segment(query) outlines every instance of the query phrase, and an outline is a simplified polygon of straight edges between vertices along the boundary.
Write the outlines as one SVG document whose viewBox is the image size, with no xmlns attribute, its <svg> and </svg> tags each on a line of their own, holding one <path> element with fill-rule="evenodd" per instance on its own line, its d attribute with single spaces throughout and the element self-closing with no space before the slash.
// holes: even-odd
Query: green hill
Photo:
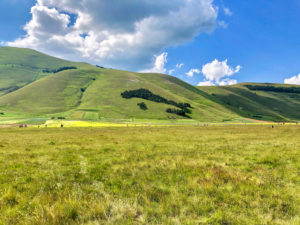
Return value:
<svg viewBox="0 0 300 225">
<path fill-rule="evenodd" d="M 71 119 L 88 119 L 92 120 L 105 119 L 127 119 L 164 120 L 172 118 L 177 119 L 187 119 L 191 118 L 198 121 L 214 122 L 235 121 L 240 120 L 244 117 L 262 120 L 296 120 L 300 119 L 299 111 L 300 107 L 300 95 L 297 90 L 271 89 L 266 90 L 258 88 L 253 84 L 243 84 L 225 87 L 196 87 L 186 83 L 174 77 L 161 74 L 143 74 L 102 68 L 87 64 L 71 62 L 52 57 L 32 50 L 15 48 L 0 47 L 0 111 L 7 115 L 14 113 L 21 114 L 27 117 L 44 116 L 44 117 L 61 116 Z M 158 102 L 148 98 L 123 98 L 120 94 L 126 91 L 137 90 L 142 88 L 149 91 L 166 102 Z M 298 86 L 262 84 L 257 85 L 289 88 Z M 177 112 L 185 111 L 185 116 L 166 112 L 167 108 Z M 142 109 L 137 105 L 142 102 L 146 104 L 147 110 Z M 183 102 L 192 107 L 187 108 L 182 107 Z"/>
<path fill-rule="evenodd" d="M 69 66 L 73 66 L 77 65 L 77 64 L 45 55 L 36 51 L 31 50 L 27 49 L 23 49 L 7 47 L 0 47 L 0 96 L 7 94 L 27 85 L 49 74 L 42 72 L 46 69 L 52 70 L 63 67 Z"/>
<path fill-rule="evenodd" d="M 219 103 L 228 109 L 243 117 L 257 119 L 257 120 L 278 121 L 296 121 L 300 119 L 300 86 L 295 85 L 275 84 L 242 83 L 237 85 L 221 87 L 199 87 L 199 89 L 214 97 L 215 101 Z"/>
</svg>

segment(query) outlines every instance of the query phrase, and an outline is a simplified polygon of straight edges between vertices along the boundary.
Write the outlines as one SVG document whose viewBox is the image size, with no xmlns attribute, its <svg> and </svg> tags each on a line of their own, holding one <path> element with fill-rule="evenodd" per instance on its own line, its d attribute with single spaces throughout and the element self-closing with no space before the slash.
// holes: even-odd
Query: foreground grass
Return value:
<svg viewBox="0 0 300 225">
<path fill-rule="evenodd" d="M 214 127 L 163 127 L 95 128 L 33 129 L 0 129 L 0 224 L 300 224 L 300 127 L 294 126 L 270 128 L 266 126 L 216 126 Z"/>
</svg>

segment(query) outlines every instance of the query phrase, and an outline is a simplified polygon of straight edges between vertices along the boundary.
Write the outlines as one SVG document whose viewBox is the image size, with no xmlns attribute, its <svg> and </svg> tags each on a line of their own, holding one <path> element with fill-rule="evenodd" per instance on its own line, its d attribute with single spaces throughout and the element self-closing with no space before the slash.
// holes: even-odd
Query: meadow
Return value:
<svg viewBox="0 0 300 225">
<path fill-rule="evenodd" d="M 268 125 L 235 126 L 231 125 L 214 125 L 216 126 L 118 127 L 52 128 L 6 128 L 0 129 L 0 224 L 273 224 L 300 224 L 300 126 L 277 126 L 273 129 Z"/>
</svg>

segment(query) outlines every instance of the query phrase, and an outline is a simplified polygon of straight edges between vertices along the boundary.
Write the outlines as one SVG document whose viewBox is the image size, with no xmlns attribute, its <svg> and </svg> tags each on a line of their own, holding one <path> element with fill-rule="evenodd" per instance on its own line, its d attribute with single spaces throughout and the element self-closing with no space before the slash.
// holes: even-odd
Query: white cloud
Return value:
<svg viewBox="0 0 300 225">
<path fill-rule="evenodd" d="M 217 84 L 221 86 L 233 85 L 237 84 L 237 80 L 234 80 L 232 79 L 227 78 L 222 80 Z"/>
<path fill-rule="evenodd" d="M 202 72 L 198 69 L 191 69 L 190 71 L 186 73 L 187 76 L 192 77 L 195 75 L 193 74 L 199 74 Z"/>
<path fill-rule="evenodd" d="M 241 66 L 238 66 L 237 65 L 235 69 L 231 67 L 227 64 L 227 59 L 223 61 L 219 61 L 216 59 L 210 63 L 203 65 L 202 70 L 203 71 L 201 71 L 205 78 L 205 80 L 199 83 L 198 86 L 213 86 L 217 85 L 224 86 L 237 84 L 237 80 L 231 79 L 227 77 L 234 75 L 233 74 L 240 72 Z M 195 69 L 191 70 L 192 71 Z"/>
<path fill-rule="evenodd" d="M 176 64 L 176 68 L 180 69 L 185 65 L 182 63 L 178 64 Z"/>
<path fill-rule="evenodd" d="M 203 81 L 198 83 L 198 86 L 217 86 L 215 85 L 224 86 L 233 85 L 237 84 L 237 80 L 232 79 L 228 78 L 226 78 L 224 79 L 219 81 L 219 82 L 208 80 Z"/>
<path fill-rule="evenodd" d="M 166 73 L 167 69 L 165 67 L 166 62 L 167 64 L 167 59 L 168 53 L 165 52 L 160 55 L 156 56 L 155 62 L 153 68 L 146 70 L 140 71 L 143 73 Z"/>
<path fill-rule="evenodd" d="M 294 76 L 290 78 L 285 79 L 284 82 L 286 84 L 293 84 L 300 85 L 300 73 L 298 76 Z"/>
<path fill-rule="evenodd" d="M 171 75 L 176 71 L 179 69 L 180 69 L 185 65 L 182 63 L 178 64 L 176 64 L 175 68 L 169 70 L 168 73 L 170 75 Z"/>
<path fill-rule="evenodd" d="M 177 70 L 174 69 L 172 69 L 168 71 L 168 74 L 171 75 Z"/>
<path fill-rule="evenodd" d="M 230 9 L 224 6 L 223 5 L 223 10 L 225 14 L 225 15 L 230 16 L 232 16 L 232 13 Z"/>
<path fill-rule="evenodd" d="M 215 86 L 216 84 L 211 81 L 202 81 L 204 82 L 200 82 L 199 81 L 198 86 Z"/>
<path fill-rule="evenodd" d="M 225 29 L 227 29 L 228 25 L 229 24 L 224 21 L 219 21 L 218 23 L 219 27 L 221 27 Z"/>
<path fill-rule="evenodd" d="M 227 65 L 227 59 L 223 61 L 219 61 L 216 59 L 212 62 L 207 64 L 202 67 L 202 72 L 206 79 L 212 81 L 216 81 L 218 84 L 220 81 L 220 79 L 224 78 L 224 77 L 233 75 L 234 74 L 239 72 L 241 68 L 241 66 L 236 66 L 236 68 L 235 69 Z"/>
<path fill-rule="evenodd" d="M 214 30 L 217 18 L 217 10 L 213 4 L 213 0 L 174 0 L 170 1 L 152 0 L 76 0 L 37 0 L 36 5 L 31 8 L 32 18 L 25 26 L 26 36 L 20 38 L 12 42 L 8 42 L 7 45 L 11 46 L 32 48 L 56 56 L 74 60 L 86 61 L 103 65 L 109 67 L 124 69 L 135 70 L 135 71 L 151 67 L 153 56 L 159 54 L 164 48 L 181 44 L 191 40 L 203 32 L 210 32 Z"/>
</svg>

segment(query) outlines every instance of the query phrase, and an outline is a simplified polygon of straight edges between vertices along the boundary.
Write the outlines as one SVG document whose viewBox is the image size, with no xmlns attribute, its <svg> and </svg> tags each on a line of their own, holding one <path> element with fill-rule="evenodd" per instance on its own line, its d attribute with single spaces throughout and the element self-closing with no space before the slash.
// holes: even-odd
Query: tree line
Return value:
<svg viewBox="0 0 300 225">
<path fill-rule="evenodd" d="M 298 87 L 283 87 L 269 86 L 253 85 L 244 85 L 249 89 L 255 91 L 266 91 L 275 92 L 292 93 L 300 93 L 300 88 Z"/>
<path fill-rule="evenodd" d="M 63 67 L 56 69 L 50 70 L 52 69 L 45 69 L 44 68 L 43 73 L 56 73 L 67 70 L 76 69 L 77 69 L 77 67 L 71 66 L 69 67 Z"/>
<path fill-rule="evenodd" d="M 176 114 L 180 116 L 186 117 L 190 118 L 186 113 L 184 110 L 180 109 L 174 109 L 168 108 L 166 111 L 167 113 Z"/>
<path fill-rule="evenodd" d="M 175 109 L 169 108 L 165 111 L 168 113 L 177 114 L 177 115 L 190 118 L 187 114 L 187 113 L 191 113 L 191 111 L 192 110 L 188 109 L 193 107 L 188 103 L 178 103 L 172 100 L 169 100 L 159 95 L 155 94 L 154 94 L 150 91 L 146 89 L 138 89 L 136 90 L 126 91 L 120 94 L 124 99 L 139 98 L 159 103 L 163 103 L 165 104 L 172 105 L 179 108 L 180 109 Z M 143 102 L 138 104 L 138 105 L 142 110 L 146 110 L 148 109 L 145 103 Z"/>
<path fill-rule="evenodd" d="M 191 113 L 191 111 L 192 110 L 188 109 L 193 107 L 188 103 L 178 103 L 172 100 L 169 100 L 156 94 L 154 94 L 150 91 L 146 89 L 138 89 L 136 90 L 126 91 L 122 93 L 121 94 L 122 97 L 126 99 L 135 98 L 139 98 L 155 102 L 160 103 L 162 103 L 175 106 L 176 107 L 180 108 L 182 112 L 187 113 Z M 173 110 L 171 110 L 172 112 L 173 114 Z"/>
</svg>

